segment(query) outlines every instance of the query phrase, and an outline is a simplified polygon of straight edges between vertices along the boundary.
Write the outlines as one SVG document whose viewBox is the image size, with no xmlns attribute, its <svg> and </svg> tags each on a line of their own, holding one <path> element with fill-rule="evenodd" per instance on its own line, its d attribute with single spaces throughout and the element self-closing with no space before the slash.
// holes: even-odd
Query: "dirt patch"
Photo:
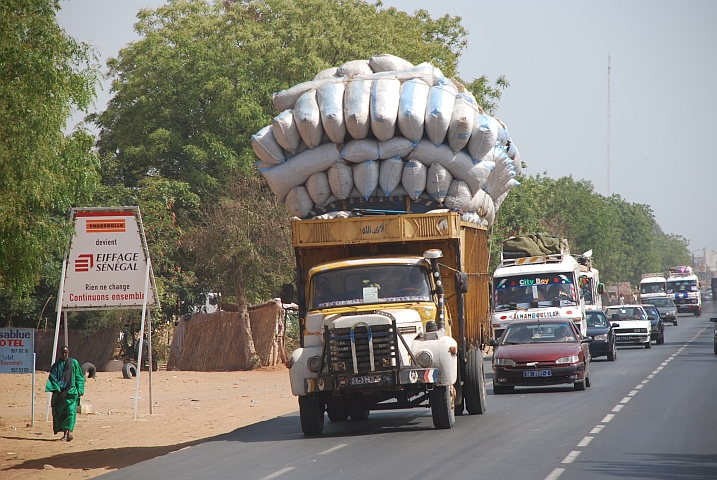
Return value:
<svg viewBox="0 0 717 480">
<path fill-rule="evenodd" d="M 70 475 L 74 478 L 90 478 L 199 443 L 203 439 L 227 433 L 239 428 L 296 411 L 299 407 L 296 398 L 291 394 L 288 370 L 280 365 L 253 371 L 217 372 L 153 371 L 153 413 L 149 414 L 149 372 L 141 372 L 137 420 L 133 420 L 135 380 L 122 379 L 122 372 L 98 372 L 95 379 L 88 379 L 82 403 L 92 405 L 92 413 L 78 414 L 73 442 L 59 441 L 61 434 L 53 435 L 51 422 L 45 422 L 47 395 L 44 391 L 47 372 L 36 372 L 35 426 L 31 427 L 31 375 L 0 375 L 0 475 L 4 480 L 23 479 L 56 480 Z"/>
</svg>

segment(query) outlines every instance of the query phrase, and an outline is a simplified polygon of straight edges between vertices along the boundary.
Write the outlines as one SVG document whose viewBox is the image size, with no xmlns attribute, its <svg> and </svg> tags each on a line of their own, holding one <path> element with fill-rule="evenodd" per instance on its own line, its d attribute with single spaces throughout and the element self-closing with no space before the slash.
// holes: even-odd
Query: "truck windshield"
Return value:
<svg viewBox="0 0 717 480">
<path fill-rule="evenodd" d="M 427 268 L 419 265 L 373 265 L 350 267 L 322 272 L 315 274 L 310 281 L 311 300 L 310 305 L 312 309 L 346 306 L 350 305 L 407 302 L 427 302 L 432 301 L 429 272 Z"/>
<path fill-rule="evenodd" d="M 686 292 L 698 292 L 697 281 L 695 280 L 677 280 L 675 281 L 667 281 L 667 293 Z"/>
<path fill-rule="evenodd" d="M 642 283 L 640 286 L 640 293 L 642 294 L 661 293 L 665 293 L 665 282 L 654 282 L 652 283 Z"/>
<path fill-rule="evenodd" d="M 536 302 L 539 307 L 576 305 L 576 292 L 573 282 L 573 276 L 572 272 L 565 273 L 520 275 L 495 279 L 494 298 L 495 311 L 516 310 L 520 308 L 529 308 L 534 307 Z"/>
</svg>

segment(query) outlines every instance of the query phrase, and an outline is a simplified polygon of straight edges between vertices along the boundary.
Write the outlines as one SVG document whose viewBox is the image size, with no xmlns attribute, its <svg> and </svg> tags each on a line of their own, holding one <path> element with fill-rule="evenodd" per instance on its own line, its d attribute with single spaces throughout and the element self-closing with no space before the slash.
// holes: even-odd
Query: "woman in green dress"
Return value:
<svg viewBox="0 0 717 480">
<path fill-rule="evenodd" d="M 84 376 L 78 361 L 69 356 L 69 350 L 67 346 L 63 346 L 60 351 L 60 357 L 52 366 L 46 385 L 45 392 L 52 392 L 52 399 L 53 429 L 54 433 L 63 432 L 62 440 L 71 441 L 74 437 L 70 434 L 74 429 L 76 418 L 77 409 L 80 404 L 80 398 L 84 393 Z"/>
</svg>

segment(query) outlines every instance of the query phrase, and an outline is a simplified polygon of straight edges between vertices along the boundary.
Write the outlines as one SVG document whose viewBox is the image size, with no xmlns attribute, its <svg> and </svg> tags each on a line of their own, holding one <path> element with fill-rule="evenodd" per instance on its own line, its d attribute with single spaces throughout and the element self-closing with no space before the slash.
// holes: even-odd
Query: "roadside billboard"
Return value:
<svg viewBox="0 0 717 480">
<path fill-rule="evenodd" d="M 6 373 L 23 374 L 34 373 L 34 330 L 31 328 L 11 328 L 0 328 L 0 374 Z"/>
</svg>

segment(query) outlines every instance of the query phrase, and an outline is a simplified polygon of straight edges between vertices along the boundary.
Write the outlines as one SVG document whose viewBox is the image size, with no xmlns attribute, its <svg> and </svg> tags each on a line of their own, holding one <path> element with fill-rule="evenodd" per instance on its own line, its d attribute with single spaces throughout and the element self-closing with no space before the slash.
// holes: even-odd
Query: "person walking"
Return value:
<svg viewBox="0 0 717 480">
<path fill-rule="evenodd" d="M 84 393 L 84 376 L 78 361 L 69 356 L 69 349 L 66 345 L 60 349 L 60 358 L 52 365 L 46 385 L 45 392 L 52 392 L 52 401 L 53 429 L 54 433 L 63 432 L 62 440 L 70 441 L 74 438 L 71 433 L 74 429 L 76 418 L 77 409 L 80 404 L 80 398 Z"/>
</svg>

